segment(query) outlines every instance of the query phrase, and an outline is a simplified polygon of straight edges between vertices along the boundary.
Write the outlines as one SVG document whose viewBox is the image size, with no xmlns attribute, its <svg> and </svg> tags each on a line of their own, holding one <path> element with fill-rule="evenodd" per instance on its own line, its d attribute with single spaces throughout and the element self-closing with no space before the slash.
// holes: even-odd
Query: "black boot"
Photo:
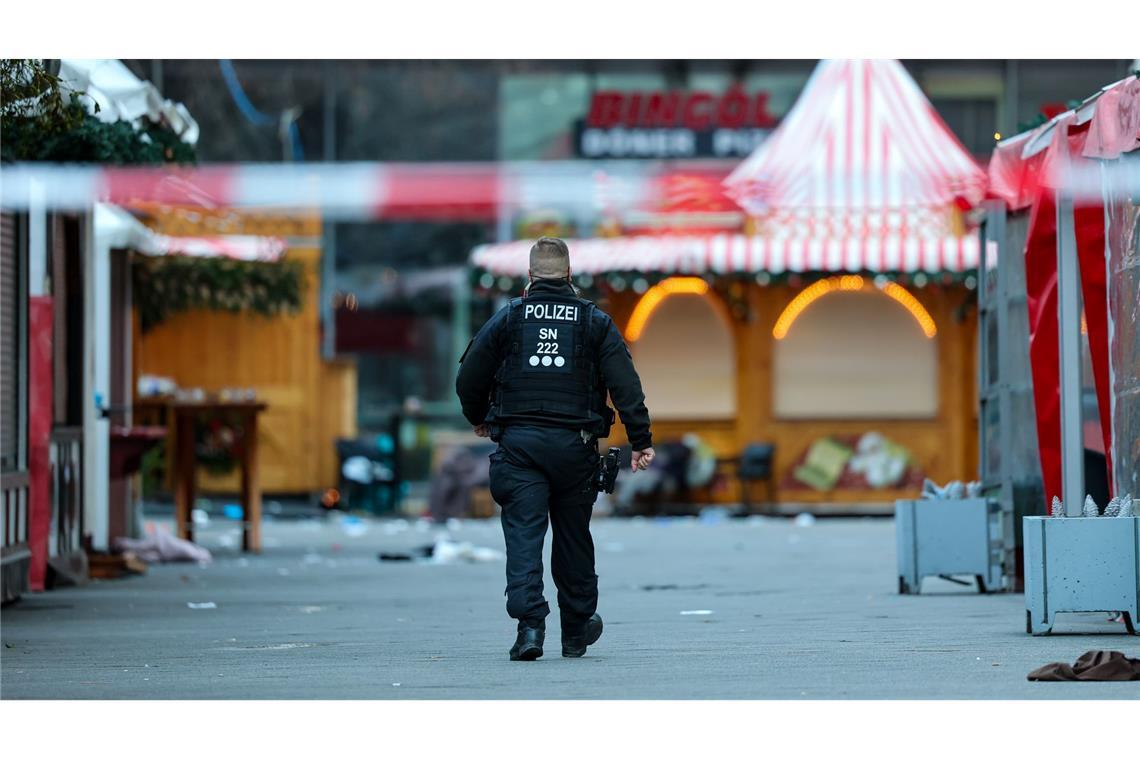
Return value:
<svg viewBox="0 0 1140 760">
<path fill-rule="evenodd" d="M 603 629 L 603 622 L 600 616 L 595 613 L 586 622 L 584 626 L 576 631 L 568 631 L 564 628 L 562 634 L 562 657 L 578 658 L 584 655 L 588 645 L 594 644 L 601 636 Z"/>
<path fill-rule="evenodd" d="M 543 656 L 543 647 L 545 631 L 545 625 L 531 626 L 520 622 L 516 641 L 509 654 L 511 661 L 533 661 Z"/>
</svg>

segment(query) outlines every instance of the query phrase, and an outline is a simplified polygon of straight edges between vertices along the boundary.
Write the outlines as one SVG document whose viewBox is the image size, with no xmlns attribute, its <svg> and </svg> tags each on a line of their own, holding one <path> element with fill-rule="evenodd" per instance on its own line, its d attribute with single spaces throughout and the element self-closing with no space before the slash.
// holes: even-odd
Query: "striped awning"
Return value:
<svg viewBox="0 0 1140 760">
<path fill-rule="evenodd" d="M 121 248 L 133 250 L 144 255 L 155 256 L 175 255 L 199 257 L 223 257 L 237 260 L 270 262 L 279 260 L 288 246 L 283 239 L 276 237 L 248 235 L 198 236 L 172 236 L 160 234 L 149 228 L 124 208 L 110 204 L 95 204 L 94 209 L 94 226 L 97 245 L 107 249 Z"/>
<path fill-rule="evenodd" d="M 978 236 L 889 235 L 847 235 L 839 237 L 781 237 L 770 235 L 725 234 L 697 236 L 632 236 L 568 241 L 574 273 L 597 275 L 609 272 L 631 272 L 673 274 L 753 274 L 870 272 L 875 273 L 958 273 L 977 268 L 979 260 Z M 526 277 L 528 270 L 530 240 L 480 246 L 472 252 L 472 264 L 495 275 Z"/>
<path fill-rule="evenodd" d="M 237 260 L 271 262 L 279 260 L 287 247 L 285 241 L 277 237 L 246 235 L 203 236 L 195 237 L 156 235 L 152 237 L 153 245 L 141 252 L 151 255 L 172 255 L 198 257 L 221 257 Z"/>
</svg>

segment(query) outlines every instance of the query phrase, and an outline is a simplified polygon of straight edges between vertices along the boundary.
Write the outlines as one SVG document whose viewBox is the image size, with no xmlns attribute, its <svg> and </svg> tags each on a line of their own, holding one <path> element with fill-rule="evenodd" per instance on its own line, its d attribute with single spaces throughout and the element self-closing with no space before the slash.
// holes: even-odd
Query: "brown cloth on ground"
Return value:
<svg viewBox="0 0 1140 760">
<path fill-rule="evenodd" d="M 1027 677 L 1028 681 L 1123 681 L 1140 680 L 1140 659 L 1127 658 L 1121 651 L 1090 650 L 1079 657 L 1073 665 L 1062 663 L 1051 663 L 1036 669 L 1029 673 Z"/>
</svg>

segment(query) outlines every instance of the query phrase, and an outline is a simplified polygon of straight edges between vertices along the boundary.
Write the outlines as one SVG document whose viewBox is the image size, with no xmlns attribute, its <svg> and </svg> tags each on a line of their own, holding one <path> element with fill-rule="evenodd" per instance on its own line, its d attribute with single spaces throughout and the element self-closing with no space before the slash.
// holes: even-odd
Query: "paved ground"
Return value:
<svg viewBox="0 0 1140 760">
<path fill-rule="evenodd" d="M 1020 595 L 977 596 L 935 579 L 932 596 L 900 597 L 895 592 L 893 524 L 887 519 L 820 520 L 808 527 L 784 519 L 708 522 L 692 519 L 595 520 L 605 636 L 581 661 L 560 658 L 556 612 L 550 619 L 548 655 L 534 663 L 510 663 L 506 655 L 515 629 L 503 610 L 502 562 L 442 565 L 377 561 L 377 552 L 429 544 L 434 533 L 425 525 L 392 522 L 345 525 L 340 520 L 272 521 L 266 527 L 266 549 L 262 557 L 242 558 L 233 547 L 237 531 L 216 520 L 199 538 L 217 554 L 212 566 L 156 565 L 146 576 L 29 596 L 2 612 L 2 698 L 779 698 L 1139 698 L 1140 684 L 1038 684 L 1025 681 L 1026 672 L 1049 661 L 1071 661 L 1087 649 L 1110 648 L 1140 655 L 1140 639 L 1105 633 L 1122 629 L 1094 616 L 1060 622 L 1057 630 L 1071 634 L 1033 639 L 1024 633 L 1024 608 Z M 476 545 L 502 549 L 498 522 L 466 522 L 451 533 Z M 214 602 L 214 609 L 191 609 L 187 603 Z"/>
</svg>

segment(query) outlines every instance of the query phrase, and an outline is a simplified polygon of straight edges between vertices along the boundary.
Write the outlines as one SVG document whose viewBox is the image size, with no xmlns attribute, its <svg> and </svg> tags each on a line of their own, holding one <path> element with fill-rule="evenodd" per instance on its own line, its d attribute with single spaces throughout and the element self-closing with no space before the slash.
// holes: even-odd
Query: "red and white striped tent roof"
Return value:
<svg viewBox="0 0 1140 760">
<path fill-rule="evenodd" d="M 773 135 L 725 179 L 730 195 L 755 216 L 777 210 L 806 209 L 900 209 L 945 207 L 959 198 L 975 204 L 984 195 L 986 175 L 948 128 L 902 65 L 896 60 L 824 60 L 817 66 L 799 99 Z"/>
<path fill-rule="evenodd" d="M 956 236 L 950 226 L 950 207 L 977 203 L 984 195 L 986 176 L 938 116 L 921 91 L 898 61 L 821 61 L 792 110 L 770 138 L 724 181 L 730 196 L 757 219 L 757 234 L 750 236 L 728 233 L 699 236 L 636 236 L 570 241 L 574 271 L 592 274 L 620 271 L 675 273 L 892 272 L 961 272 L 978 267 L 978 243 L 975 235 Z M 498 275 L 526 276 L 529 242 L 480 246 L 472 254 L 472 264 Z"/>
</svg>

